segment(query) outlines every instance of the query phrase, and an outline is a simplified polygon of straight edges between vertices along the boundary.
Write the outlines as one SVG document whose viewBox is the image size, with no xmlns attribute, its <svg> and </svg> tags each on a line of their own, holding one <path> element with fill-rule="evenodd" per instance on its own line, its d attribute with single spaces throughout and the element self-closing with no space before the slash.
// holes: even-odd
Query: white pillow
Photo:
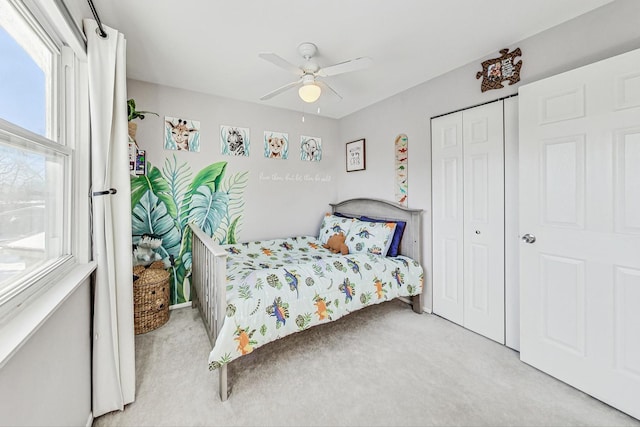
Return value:
<svg viewBox="0 0 640 427">
<path fill-rule="evenodd" d="M 368 253 L 385 256 L 391 244 L 396 226 L 396 222 L 370 222 L 362 221 L 355 219 L 347 235 L 346 242 L 349 249 L 349 253 Z"/>
<path fill-rule="evenodd" d="M 342 232 L 346 237 L 350 229 L 354 220 L 353 218 L 348 218 L 336 216 L 329 213 L 326 213 L 323 219 L 320 230 L 318 238 L 323 244 L 326 244 L 328 240 L 333 234 L 337 234 Z"/>
</svg>

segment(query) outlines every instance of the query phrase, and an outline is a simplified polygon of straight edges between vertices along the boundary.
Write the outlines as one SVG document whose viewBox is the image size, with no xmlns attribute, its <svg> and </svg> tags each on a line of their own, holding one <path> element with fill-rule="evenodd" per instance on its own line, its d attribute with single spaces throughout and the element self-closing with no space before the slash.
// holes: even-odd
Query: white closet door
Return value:
<svg viewBox="0 0 640 427">
<path fill-rule="evenodd" d="M 464 215 L 463 237 L 464 241 L 464 277 L 463 281 L 464 307 L 464 326 L 487 337 L 504 344 L 505 299 L 504 288 L 504 148 L 503 125 L 503 101 L 498 101 L 463 111 Z"/>
<path fill-rule="evenodd" d="M 433 312 L 458 324 L 463 325 L 463 178 L 462 113 L 458 112 L 431 120 L 432 132 L 432 217 L 433 231 Z"/>
<path fill-rule="evenodd" d="M 521 87 L 520 98 L 520 234 L 528 234 L 530 244 L 523 241 L 520 248 L 521 298 L 521 359 L 526 362 L 640 419 L 640 49 Z"/>
<path fill-rule="evenodd" d="M 433 266 L 433 309 L 434 313 L 499 342 L 504 343 L 505 296 L 504 291 L 504 164 L 503 101 L 492 103 L 437 118 L 432 120 Z"/>
</svg>

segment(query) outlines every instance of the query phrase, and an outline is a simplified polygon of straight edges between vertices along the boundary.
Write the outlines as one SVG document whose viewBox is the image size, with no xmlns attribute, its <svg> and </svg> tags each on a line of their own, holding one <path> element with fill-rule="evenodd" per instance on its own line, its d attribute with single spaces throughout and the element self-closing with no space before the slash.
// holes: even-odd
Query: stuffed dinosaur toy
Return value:
<svg viewBox="0 0 640 427">
<path fill-rule="evenodd" d="M 338 234 L 333 234 L 323 246 L 325 249 L 329 249 L 333 253 L 340 253 L 343 255 L 349 254 L 349 250 L 345 242 L 346 236 L 342 233 L 336 233 Z"/>
</svg>

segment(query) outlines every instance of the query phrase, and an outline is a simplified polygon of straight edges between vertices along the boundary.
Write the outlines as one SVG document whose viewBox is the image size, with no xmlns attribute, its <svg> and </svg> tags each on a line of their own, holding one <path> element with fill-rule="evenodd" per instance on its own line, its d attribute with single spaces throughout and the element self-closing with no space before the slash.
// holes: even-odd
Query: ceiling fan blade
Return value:
<svg viewBox="0 0 640 427">
<path fill-rule="evenodd" d="M 303 71 L 299 67 L 294 65 L 278 55 L 274 53 L 268 52 L 263 53 L 259 53 L 259 57 L 268 61 L 279 67 L 289 71 L 297 75 L 302 75 Z"/>
<path fill-rule="evenodd" d="M 287 84 L 266 94 L 261 97 L 260 96 L 260 100 L 267 100 L 289 89 L 302 84 L 302 79 Z"/>
<path fill-rule="evenodd" d="M 316 84 L 317 84 L 323 89 L 327 89 L 332 92 L 341 100 L 344 98 L 339 94 L 331 87 L 326 83 L 325 82 L 320 80 L 316 80 Z"/>
<path fill-rule="evenodd" d="M 360 70 L 371 66 L 373 62 L 371 58 L 367 57 L 362 57 L 347 61 L 330 66 L 322 68 L 318 71 L 317 75 L 324 77 Z"/>
</svg>

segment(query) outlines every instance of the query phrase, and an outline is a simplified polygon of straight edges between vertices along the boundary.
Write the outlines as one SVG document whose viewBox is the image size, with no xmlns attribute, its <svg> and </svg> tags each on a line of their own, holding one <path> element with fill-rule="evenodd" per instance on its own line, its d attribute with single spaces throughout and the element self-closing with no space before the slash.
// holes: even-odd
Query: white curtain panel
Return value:
<svg viewBox="0 0 640 427">
<path fill-rule="evenodd" d="M 91 157 L 93 204 L 92 216 L 93 256 L 96 262 L 93 328 L 93 404 L 92 411 L 94 417 L 116 410 L 123 410 L 125 405 L 135 400 L 135 369 L 131 240 L 131 218 L 126 97 L 126 69 L 125 62 L 126 42 L 124 36 L 114 29 L 103 25 L 108 37 L 100 38 L 95 20 L 85 19 L 83 24 L 87 40 L 91 128 Z M 95 195 L 96 192 L 112 189 L 116 189 L 118 193 L 110 195 Z"/>
</svg>

